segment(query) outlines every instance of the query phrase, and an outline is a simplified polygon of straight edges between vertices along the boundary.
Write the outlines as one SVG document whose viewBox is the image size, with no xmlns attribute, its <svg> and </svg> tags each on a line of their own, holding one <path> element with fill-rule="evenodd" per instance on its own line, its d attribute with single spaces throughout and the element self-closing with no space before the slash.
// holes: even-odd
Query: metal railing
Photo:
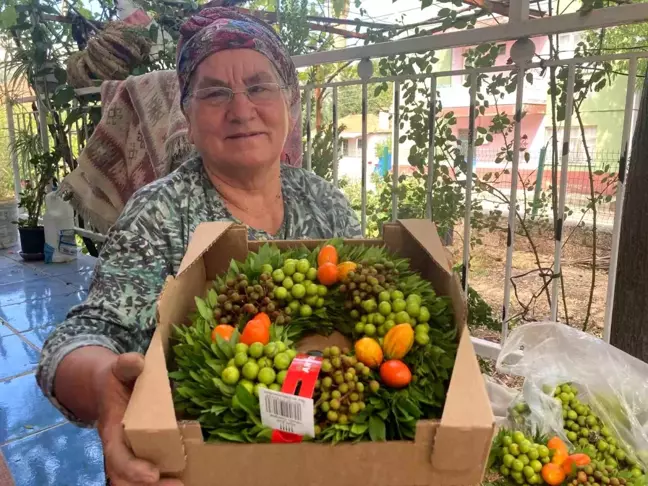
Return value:
<svg viewBox="0 0 648 486">
<path fill-rule="evenodd" d="M 398 217 L 399 205 L 398 193 L 400 145 L 401 97 L 402 84 L 411 81 L 428 82 L 430 86 L 428 148 L 428 174 L 434 174 L 435 155 L 434 150 L 437 133 L 437 81 L 441 78 L 467 75 L 471 81 L 469 88 L 470 107 L 475 107 L 477 96 L 477 75 L 507 72 L 518 75 L 514 113 L 514 120 L 521 121 L 524 104 L 525 74 L 534 70 L 552 67 L 568 68 L 565 122 L 562 127 L 564 143 L 560 160 L 560 183 L 558 199 L 559 220 L 555 222 L 551 318 L 558 320 L 558 286 L 562 260 L 564 215 L 567 198 L 568 173 L 571 157 L 570 146 L 571 122 L 574 109 L 574 77 L 579 65 L 624 60 L 629 62 L 622 133 L 619 145 L 618 182 L 616 186 L 616 207 L 614 215 L 604 328 L 604 339 L 609 342 L 626 169 L 633 118 L 633 108 L 636 94 L 637 60 L 648 57 L 647 51 L 562 60 L 553 60 L 536 63 L 522 61 L 512 65 L 453 70 L 416 75 L 378 77 L 322 84 L 309 84 L 302 87 L 306 101 L 305 148 L 304 167 L 311 170 L 312 140 L 312 94 L 316 88 L 332 88 L 333 111 L 333 183 L 339 183 L 338 162 L 339 89 L 346 86 L 360 85 L 362 89 L 361 220 L 363 232 L 367 226 L 367 210 L 368 156 L 367 149 L 368 85 L 372 83 L 394 83 L 392 164 L 393 168 L 392 216 L 395 221 Z M 297 67 L 305 67 L 323 63 L 376 58 L 394 55 L 480 44 L 484 42 L 497 41 L 571 32 L 648 21 L 648 4 L 633 4 L 596 10 L 587 15 L 573 14 L 528 21 L 528 0 L 512 2 L 512 15 L 508 24 L 373 45 L 294 57 Z M 510 176 L 510 186 L 501 339 L 505 340 L 509 330 L 513 260 L 515 246 L 517 197 L 522 135 L 522 123 L 515 123 Z M 477 152 L 475 144 L 475 127 L 480 115 L 473 108 L 469 111 L 466 159 L 465 206 L 462 260 L 462 277 L 464 292 L 468 292 L 470 278 L 471 206 L 474 179 L 473 166 Z M 474 338 L 473 342 L 479 355 L 489 358 L 495 358 L 501 348 L 498 343 Z M 431 218 L 433 214 L 432 179 L 428 178 L 426 215 Z M 9 123 L 9 134 L 15 129 Z M 85 232 L 86 236 L 102 237 Z"/>
<path fill-rule="evenodd" d="M 555 234 L 552 283 L 551 288 L 551 319 L 558 321 L 559 285 L 563 247 L 563 233 L 565 208 L 568 198 L 567 192 L 569 169 L 572 158 L 569 141 L 574 110 L 574 81 L 576 70 L 582 65 L 623 60 L 629 61 L 629 73 L 626 80 L 626 96 L 623 114 L 623 127 L 619 145 L 618 158 L 611 166 L 617 168 L 618 176 L 615 194 L 616 202 L 613 214 L 612 247 L 608 280 L 607 301 L 604 326 L 604 338 L 609 342 L 613 293 L 616 276 L 616 266 L 625 177 L 633 119 L 638 59 L 648 58 L 648 51 L 629 54 L 597 56 L 512 65 L 444 71 L 429 74 L 379 77 L 366 80 L 359 79 L 334 83 L 305 85 L 303 89 L 306 100 L 306 117 L 310 120 L 312 104 L 309 97 L 317 89 L 332 88 L 334 100 L 338 98 L 338 88 L 356 85 L 362 85 L 362 136 L 363 140 L 361 182 L 362 193 L 361 206 L 361 222 L 363 233 L 366 229 L 367 193 L 367 89 L 368 84 L 390 82 L 394 84 L 392 165 L 393 169 L 392 216 L 395 221 L 398 217 L 399 204 L 398 195 L 398 182 L 401 97 L 400 92 L 403 82 L 415 80 L 430 83 L 428 148 L 435 146 L 437 93 L 435 88 L 438 79 L 451 76 L 466 75 L 472 80 L 470 87 L 470 106 L 474 108 L 477 98 L 477 75 L 504 72 L 517 74 L 516 102 L 514 110 L 514 121 L 522 120 L 525 79 L 526 73 L 535 69 L 555 66 L 568 69 L 565 121 L 561 129 L 565 143 L 561 146 L 558 209 L 559 219 L 555 222 Z M 506 338 L 509 329 L 513 262 L 516 228 L 516 208 L 520 165 L 522 130 L 523 123 L 515 123 L 509 185 L 510 189 L 507 228 L 508 237 L 506 254 L 502 322 L 502 340 Z M 474 109 L 470 109 L 466 157 L 465 204 L 462 268 L 462 281 L 467 295 L 470 278 L 472 200 L 475 194 L 473 186 L 476 176 L 473 172 L 476 160 L 475 131 L 476 123 L 480 116 Z M 478 339 L 473 339 L 479 354 L 486 357 L 495 357 L 500 350 L 500 344 Z M 429 149 L 427 173 L 434 174 L 435 153 Z M 427 217 L 431 217 L 433 196 L 428 185 L 426 208 Z M 334 165 L 337 174 L 339 157 L 338 151 L 334 150 Z M 333 127 L 337 126 L 337 110 L 334 110 Z M 427 178 L 430 185 L 433 179 Z"/>
</svg>

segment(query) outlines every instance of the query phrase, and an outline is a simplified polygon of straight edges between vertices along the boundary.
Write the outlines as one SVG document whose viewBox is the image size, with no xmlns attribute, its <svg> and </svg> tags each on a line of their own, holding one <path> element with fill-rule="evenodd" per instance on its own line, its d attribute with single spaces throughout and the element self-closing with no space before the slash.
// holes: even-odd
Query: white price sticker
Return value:
<svg viewBox="0 0 648 486">
<path fill-rule="evenodd" d="M 261 416 L 262 423 L 266 426 L 284 432 L 292 433 L 303 436 L 314 437 L 314 405 L 312 399 L 275 391 L 264 388 L 260 388 L 259 393 Z"/>
</svg>

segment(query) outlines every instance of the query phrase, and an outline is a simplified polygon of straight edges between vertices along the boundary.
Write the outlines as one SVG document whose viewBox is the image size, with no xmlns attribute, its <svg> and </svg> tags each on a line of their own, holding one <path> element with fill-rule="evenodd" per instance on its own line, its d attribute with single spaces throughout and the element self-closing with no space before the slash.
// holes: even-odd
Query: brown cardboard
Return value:
<svg viewBox="0 0 648 486">
<path fill-rule="evenodd" d="M 254 444 L 204 443 L 198 422 L 176 422 L 167 372 L 168 344 L 171 325 L 186 322 L 187 316 L 194 308 L 194 296 L 203 294 L 206 283 L 227 270 L 231 259 L 243 260 L 248 251 L 255 251 L 263 242 L 248 242 L 246 228 L 226 223 L 204 223 L 199 226 L 193 236 L 177 276 L 168 279 L 158 305 L 158 326 L 146 355 L 144 372 L 136 383 L 124 420 L 125 432 L 136 455 L 157 464 L 165 474 L 182 478 L 185 486 L 244 485 L 284 486 L 290 484 L 322 486 L 356 486 L 363 483 L 375 486 L 472 485 L 481 482 L 494 432 L 494 419 L 466 324 L 466 308 L 460 286 L 432 222 L 421 220 L 404 220 L 385 226 L 383 240 L 349 240 L 349 244 L 384 244 L 394 252 L 411 259 L 412 265 L 433 283 L 437 292 L 452 298 L 459 335 L 458 353 L 441 421 L 419 421 L 415 441 L 327 445 L 310 443 L 294 444 Z M 319 349 L 332 339 L 338 344 L 344 342 L 344 336 L 337 335 L 330 338 L 308 336 L 298 344 L 300 349 Z M 283 241 L 274 243 L 283 248 L 304 244 L 314 247 L 318 241 Z"/>
</svg>

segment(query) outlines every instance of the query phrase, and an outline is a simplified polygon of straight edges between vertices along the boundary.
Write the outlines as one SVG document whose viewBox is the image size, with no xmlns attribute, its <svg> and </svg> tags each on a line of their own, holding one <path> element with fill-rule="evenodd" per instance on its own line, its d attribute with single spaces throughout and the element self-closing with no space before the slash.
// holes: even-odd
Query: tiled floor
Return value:
<svg viewBox="0 0 648 486">
<path fill-rule="evenodd" d="M 70 424 L 43 396 L 35 381 L 34 373 L 43 343 L 56 324 L 63 320 L 69 309 L 84 299 L 91 279 L 95 259 L 81 254 L 75 263 L 46 265 L 42 262 L 23 262 L 15 249 L 0 250 L 0 448 L 14 477 L 17 486 L 87 486 L 104 485 L 102 449 L 95 430 L 82 429 Z"/>
</svg>

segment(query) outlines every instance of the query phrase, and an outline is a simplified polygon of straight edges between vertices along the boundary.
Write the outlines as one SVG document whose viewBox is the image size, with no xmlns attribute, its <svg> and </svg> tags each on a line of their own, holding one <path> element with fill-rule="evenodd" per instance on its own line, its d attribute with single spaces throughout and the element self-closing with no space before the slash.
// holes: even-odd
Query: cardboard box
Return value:
<svg viewBox="0 0 648 486">
<path fill-rule="evenodd" d="M 158 304 L 158 325 L 145 358 L 145 368 L 136 385 L 124 419 L 125 432 L 136 455 L 158 465 L 165 475 L 183 478 L 185 486 L 244 485 L 284 486 L 289 484 L 327 486 L 359 486 L 475 485 L 482 480 L 494 431 L 494 419 L 474 350 L 466 326 L 466 308 L 460 286 L 432 222 L 422 220 L 405 220 L 385 226 L 383 240 L 349 240 L 349 244 L 384 244 L 399 255 L 410 258 L 413 266 L 432 282 L 438 294 L 451 296 L 460 337 L 457 357 L 441 421 L 418 421 L 415 441 L 368 442 L 334 445 L 309 443 L 293 444 L 253 444 L 205 443 L 198 422 L 176 422 L 166 362 L 170 357 L 169 338 L 173 324 L 183 323 L 194 308 L 194 296 L 203 294 L 210 281 L 227 270 L 232 259 L 244 260 L 248 252 L 258 250 L 262 242 L 248 242 L 246 228 L 225 223 L 203 223 L 195 231 L 177 276 L 169 277 Z M 274 242 L 281 248 L 304 244 L 315 247 L 318 241 Z"/>
</svg>

